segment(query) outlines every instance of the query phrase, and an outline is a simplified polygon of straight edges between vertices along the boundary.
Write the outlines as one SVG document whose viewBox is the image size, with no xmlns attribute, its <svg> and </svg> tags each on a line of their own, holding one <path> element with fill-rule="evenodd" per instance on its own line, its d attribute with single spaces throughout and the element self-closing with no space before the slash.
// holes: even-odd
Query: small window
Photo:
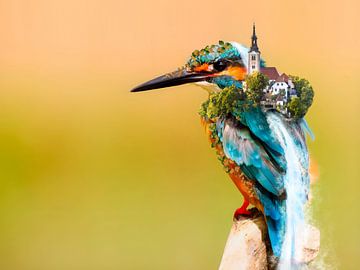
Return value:
<svg viewBox="0 0 360 270">
<path fill-rule="evenodd" d="M 251 58 L 252 60 L 256 60 L 256 56 L 254 55 L 252 55 Z"/>
<path fill-rule="evenodd" d="M 255 65 L 252 65 L 252 69 L 255 69 Z"/>
</svg>

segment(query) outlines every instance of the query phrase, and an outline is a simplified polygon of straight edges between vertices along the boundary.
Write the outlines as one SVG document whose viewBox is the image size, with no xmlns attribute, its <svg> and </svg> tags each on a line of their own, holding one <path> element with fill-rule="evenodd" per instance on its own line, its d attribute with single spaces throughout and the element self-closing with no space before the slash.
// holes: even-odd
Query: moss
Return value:
<svg viewBox="0 0 360 270">
<path fill-rule="evenodd" d="M 219 117 L 224 116 L 238 112 L 240 113 L 245 108 L 250 108 L 243 105 L 246 103 L 245 97 L 244 90 L 233 87 L 228 87 L 217 93 L 210 94 L 209 99 L 202 104 L 200 109 L 199 114 L 206 119 L 216 120 Z"/>
<path fill-rule="evenodd" d="M 196 50 L 192 53 L 192 57 L 191 57 L 186 65 L 187 66 L 191 68 L 201 65 L 205 63 L 210 63 L 216 60 L 221 59 L 241 59 L 241 57 L 238 51 L 231 43 L 222 41 L 219 41 L 219 43 L 208 46 L 200 50 Z"/>
</svg>

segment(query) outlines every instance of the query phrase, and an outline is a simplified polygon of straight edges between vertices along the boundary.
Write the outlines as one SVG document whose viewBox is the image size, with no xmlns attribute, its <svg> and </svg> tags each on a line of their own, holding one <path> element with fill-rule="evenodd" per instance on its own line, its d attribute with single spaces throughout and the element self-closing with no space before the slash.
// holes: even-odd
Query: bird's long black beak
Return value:
<svg viewBox="0 0 360 270">
<path fill-rule="evenodd" d="M 179 69 L 179 70 L 163 75 L 142 84 L 132 89 L 131 92 L 138 92 L 168 87 L 173 86 L 202 81 L 211 76 L 211 73 L 207 72 L 190 72 L 183 69 Z"/>
</svg>

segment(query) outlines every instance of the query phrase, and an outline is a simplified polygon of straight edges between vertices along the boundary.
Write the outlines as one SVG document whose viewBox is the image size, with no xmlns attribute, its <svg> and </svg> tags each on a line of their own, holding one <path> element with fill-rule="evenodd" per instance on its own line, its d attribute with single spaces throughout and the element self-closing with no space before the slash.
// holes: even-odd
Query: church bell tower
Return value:
<svg viewBox="0 0 360 270">
<path fill-rule="evenodd" d="M 255 26 L 255 22 L 253 25 L 253 33 L 251 39 L 251 45 L 250 49 L 248 53 L 248 74 L 250 74 L 256 71 L 260 72 L 260 52 L 258 48 L 257 41 L 256 31 Z"/>
</svg>

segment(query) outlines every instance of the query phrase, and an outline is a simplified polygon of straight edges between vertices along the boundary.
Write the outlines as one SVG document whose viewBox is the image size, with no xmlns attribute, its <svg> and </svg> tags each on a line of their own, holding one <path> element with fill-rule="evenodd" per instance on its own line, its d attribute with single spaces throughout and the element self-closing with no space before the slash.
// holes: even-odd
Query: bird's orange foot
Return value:
<svg viewBox="0 0 360 270">
<path fill-rule="evenodd" d="M 242 216 L 249 216 L 253 213 L 251 211 L 247 210 L 248 205 L 249 207 L 249 202 L 245 200 L 244 200 L 243 204 L 240 208 L 236 209 L 236 211 L 234 213 L 233 219 L 237 220 Z"/>
</svg>

